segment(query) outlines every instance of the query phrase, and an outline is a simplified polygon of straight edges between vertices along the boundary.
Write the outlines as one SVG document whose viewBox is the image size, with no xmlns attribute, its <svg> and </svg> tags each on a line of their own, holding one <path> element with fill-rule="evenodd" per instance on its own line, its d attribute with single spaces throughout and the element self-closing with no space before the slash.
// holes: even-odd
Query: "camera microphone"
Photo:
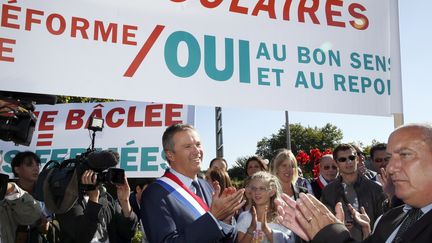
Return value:
<svg viewBox="0 0 432 243">
<path fill-rule="evenodd" d="M 109 150 L 105 150 L 101 151 L 95 151 L 91 153 L 87 156 L 88 162 L 89 167 L 93 170 L 98 171 L 102 171 L 108 168 L 112 167 L 116 167 L 119 161 L 119 154 L 116 152 Z"/>
</svg>

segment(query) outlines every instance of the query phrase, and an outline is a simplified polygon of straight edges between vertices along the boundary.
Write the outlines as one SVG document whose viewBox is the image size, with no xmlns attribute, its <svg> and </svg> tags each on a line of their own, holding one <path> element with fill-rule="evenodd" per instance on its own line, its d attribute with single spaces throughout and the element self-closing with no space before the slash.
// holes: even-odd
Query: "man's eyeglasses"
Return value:
<svg viewBox="0 0 432 243">
<path fill-rule="evenodd" d="M 347 160 L 354 161 L 356 157 L 355 155 L 351 155 L 347 157 L 343 157 L 337 158 L 338 163 L 339 162 L 346 162 Z"/>
<path fill-rule="evenodd" d="M 374 162 L 379 163 L 383 162 L 383 161 L 387 162 L 391 159 L 388 157 L 384 158 L 376 158 L 375 157 Z"/>
<path fill-rule="evenodd" d="M 331 167 L 333 170 L 337 170 L 338 169 L 337 166 L 331 165 L 333 166 L 325 165 L 327 166 L 323 166 L 324 171 L 325 170 L 329 170 Z"/>
<path fill-rule="evenodd" d="M 249 187 L 249 189 L 253 192 L 261 192 L 259 193 L 265 192 L 271 190 L 271 188 L 260 187 L 256 188 L 258 187 Z"/>
</svg>

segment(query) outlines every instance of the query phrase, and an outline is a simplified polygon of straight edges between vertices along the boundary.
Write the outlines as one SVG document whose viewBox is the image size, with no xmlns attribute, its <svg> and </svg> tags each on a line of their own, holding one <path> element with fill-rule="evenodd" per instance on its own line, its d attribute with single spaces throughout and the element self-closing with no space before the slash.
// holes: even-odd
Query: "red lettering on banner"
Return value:
<svg viewBox="0 0 432 243">
<path fill-rule="evenodd" d="M 41 131 L 52 130 L 54 129 L 54 125 L 48 123 L 52 123 L 54 121 L 54 117 L 52 116 L 56 116 L 58 113 L 58 111 L 43 111 L 39 121 L 39 125 L 38 130 Z"/>
<path fill-rule="evenodd" d="M 368 28 L 369 24 L 369 21 L 367 17 L 361 13 L 355 11 L 358 9 L 364 12 L 365 10 L 366 12 L 366 8 L 360 4 L 354 3 L 349 6 L 349 12 L 351 15 L 353 17 L 362 22 L 359 24 L 357 24 L 354 20 L 350 21 L 351 26 L 355 28 L 360 30 L 364 30 Z"/>
<path fill-rule="evenodd" d="M 332 6 L 334 5 L 335 6 L 342 7 L 343 5 L 343 1 L 339 0 L 327 0 L 325 7 L 326 17 L 328 25 L 333 26 L 341 27 L 345 27 L 345 22 L 335 21 L 333 17 L 336 16 L 342 16 L 342 15 L 341 11 L 337 11 L 333 10 Z"/>
<path fill-rule="evenodd" d="M 163 109 L 163 105 L 161 104 L 156 104 L 154 105 L 148 105 L 146 106 L 145 125 L 146 126 L 152 127 L 153 126 L 162 126 L 162 121 L 154 121 L 153 117 L 154 118 L 159 117 L 160 119 L 161 115 L 161 112 L 156 112 L 153 110 L 158 109 L 162 110 Z"/>
<path fill-rule="evenodd" d="M 213 8 L 217 7 L 221 4 L 223 0 L 216 0 L 212 1 L 206 0 L 200 0 L 201 4 L 205 7 L 209 8 Z"/>
<path fill-rule="evenodd" d="M 232 0 L 230 6 L 229 11 L 232 12 L 244 14 L 247 14 L 248 12 L 248 8 L 243 6 L 239 6 L 239 0 Z"/>
<path fill-rule="evenodd" d="M 150 50 L 165 27 L 165 26 L 161 25 L 157 25 L 151 34 L 138 53 L 124 74 L 125 77 L 132 77 L 135 73 Z"/>
<path fill-rule="evenodd" d="M 174 120 L 174 118 L 179 117 L 181 117 L 181 112 L 179 111 L 174 111 L 174 109 L 182 109 L 183 107 L 183 105 L 177 104 L 168 104 L 166 105 L 165 118 L 165 126 L 170 126 L 174 124 L 182 123 L 182 120 Z"/>
<path fill-rule="evenodd" d="M 73 109 L 68 112 L 68 115 L 66 120 L 65 127 L 66 130 L 79 129 L 82 127 L 84 122 L 82 118 L 85 114 L 85 111 L 83 110 L 77 110 Z"/>
<path fill-rule="evenodd" d="M 0 61 L 10 62 L 14 62 L 14 58 L 10 56 L 6 56 L 5 54 L 7 53 L 11 53 L 13 52 L 13 48 L 7 47 L 6 48 L 5 44 L 9 44 L 13 45 L 16 44 L 16 40 L 5 38 L 0 38 Z"/>
<path fill-rule="evenodd" d="M 306 0 L 301 0 L 299 6 L 298 12 L 298 16 L 299 22 L 305 22 L 305 13 L 308 13 L 311 19 L 314 24 L 320 24 L 320 23 L 315 13 L 318 9 L 319 5 L 319 1 L 313 0 L 312 2 L 312 6 L 310 7 L 306 7 L 306 2 L 309 2 Z"/>
<path fill-rule="evenodd" d="M 283 20 L 290 20 L 290 12 L 292 1 L 293 0 L 286 0 L 283 8 Z"/>
<path fill-rule="evenodd" d="M 49 133 L 45 134 L 38 134 L 38 139 L 44 139 L 53 138 L 53 134 Z"/>
<path fill-rule="evenodd" d="M 275 6 L 275 0 L 269 0 L 268 4 L 266 6 L 265 1 L 267 0 L 260 0 L 255 6 L 252 13 L 253 16 L 257 16 L 259 12 L 259 11 L 263 11 L 268 12 L 269 17 L 273 19 L 276 19 Z"/>
<path fill-rule="evenodd" d="M 25 26 L 25 30 L 30 31 L 31 31 L 32 25 L 32 23 L 41 24 L 41 21 L 42 20 L 33 18 L 33 15 L 37 15 L 42 16 L 44 15 L 44 12 L 42 11 L 31 9 L 27 9 L 26 13 Z"/>
<path fill-rule="evenodd" d="M 89 21 L 83 18 L 76 17 L 72 17 L 71 32 L 71 37 L 76 37 L 77 35 L 77 31 L 80 31 L 83 39 L 88 39 L 87 29 L 89 28 Z M 81 23 L 80 25 L 78 24 Z"/>
<path fill-rule="evenodd" d="M 104 27 L 104 25 L 102 21 L 100 21 L 96 20 L 94 24 L 94 40 L 98 40 L 99 38 L 99 34 L 100 32 L 103 41 L 106 42 L 111 34 L 111 42 L 113 43 L 117 43 L 117 33 L 118 25 L 116 24 L 110 23 L 107 28 L 106 30 Z"/>
<path fill-rule="evenodd" d="M 136 106 L 130 106 L 128 112 L 128 117 L 127 126 L 130 127 L 143 127 L 144 122 L 142 121 L 136 121 L 135 118 Z"/>
<path fill-rule="evenodd" d="M 3 7 L 2 11 L 1 26 L 4 27 L 16 29 L 19 29 L 20 27 L 18 24 L 14 23 L 10 23 L 9 20 L 18 20 L 18 15 L 11 13 L 10 14 L 10 10 L 17 12 L 21 12 L 21 8 L 16 6 L 8 5 L 4 4 Z"/>
<path fill-rule="evenodd" d="M 124 109 L 119 107 L 120 108 L 115 108 L 109 111 L 106 116 L 106 123 L 108 127 L 115 128 L 119 127 L 124 123 L 124 119 L 120 119 L 120 118 L 115 121 L 113 119 L 114 113 L 117 113 L 121 115 L 125 114 L 125 110 Z"/>
<path fill-rule="evenodd" d="M 132 45 L 137 45 L 137 42 L 129 40 L 129 37 L 134 38 L 135 38 L 135 33 L 130 33 L 130 31 L 135 30 L 135 32 L 138 28 L 137 26 L 127 25 L 123 25 L 123 35 L 122 42 L 123 44 Z"/>
<path fill-rule="evenodd" d="M 43 146 L 51 146 L 52 145 L 52 141 L 38 141 L 36 144 L 36 146 L 42 147 Z"/>
<path fill-rule="evenodd" d="M 60 35 L 64 33 L 66 29 L 66 20 L 61 15 L 57 14 L 50 14 L 47 18 L 46 26 L 48 31 L 52 34 L 55 35 Z M 54 19 L 58 19 L 58 29 L 56 30 L 54 29 L 53 24 Z"/>
</svg>

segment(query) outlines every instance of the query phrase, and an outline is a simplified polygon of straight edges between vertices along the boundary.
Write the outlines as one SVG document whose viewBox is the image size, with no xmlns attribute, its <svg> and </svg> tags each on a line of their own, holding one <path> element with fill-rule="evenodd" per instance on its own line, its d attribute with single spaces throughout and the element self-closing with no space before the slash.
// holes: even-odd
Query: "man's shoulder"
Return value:
<svg viewBox="0 0 432 243">
<path fill-rule="evenodd" d="M 148 185 L 145 189 L 142 194 L 142 198 L 148 198 L 143 196 L 147 196 L 156 197 L 168 194 L 168 192 L 156 181 Z"/>
</svg>

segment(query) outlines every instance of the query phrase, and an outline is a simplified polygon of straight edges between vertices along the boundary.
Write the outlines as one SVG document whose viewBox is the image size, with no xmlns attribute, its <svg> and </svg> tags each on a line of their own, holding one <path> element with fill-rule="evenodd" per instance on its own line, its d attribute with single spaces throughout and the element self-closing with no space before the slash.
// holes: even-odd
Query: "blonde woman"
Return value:
<svg viewBox="0 0 432 243">
<path fill-rule="evenodd" d="M 291 231 L 276 222 L 277 210 L 274 200 L 280 197 L 281 191 L 281 187 L 277 178 L 273 175 L 264 171 L 254 173 L 251 177 L 248 186 L 251 192 L 252 204 L 252 208 L 248 211 L 242 212 L 239 217 L 236 225 L 238 232 L 237 242 L 241 243 L 250 242 L 294 242 L 294 237 Z"/>
<path fill-rule="evenodd" d="M 298 166 L 297 161 L 294 155 L 291 150 L 281 149 L 277 154 L 273 160 L 271 170 L 273 174 L 277 176 L 282 187 L 282 191 L 289 196 L 296 200 L 299 196 L 299 193 L 302 192 L 306 193 L 308 192 L 306 188 L 300 187 L 295 184 L 298 178 Z"/>
</svg>

